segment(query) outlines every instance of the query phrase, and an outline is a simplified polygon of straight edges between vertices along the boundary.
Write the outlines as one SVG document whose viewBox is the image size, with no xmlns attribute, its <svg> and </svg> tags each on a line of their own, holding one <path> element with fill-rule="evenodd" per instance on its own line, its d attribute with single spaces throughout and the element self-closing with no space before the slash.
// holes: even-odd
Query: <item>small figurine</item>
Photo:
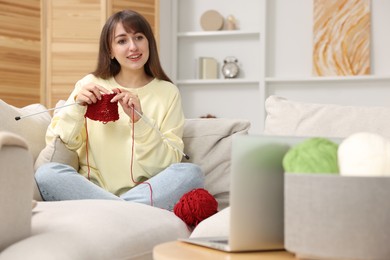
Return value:
<svg viewBox="0 0 390 260">
<path fill-rule="evenodd" d="M 228 15 L 226 21 L 227 19 L 227 30 L 236 30 L 237 28 L 237 22 L 236 18 L 232 15 Z"/>
</svg>

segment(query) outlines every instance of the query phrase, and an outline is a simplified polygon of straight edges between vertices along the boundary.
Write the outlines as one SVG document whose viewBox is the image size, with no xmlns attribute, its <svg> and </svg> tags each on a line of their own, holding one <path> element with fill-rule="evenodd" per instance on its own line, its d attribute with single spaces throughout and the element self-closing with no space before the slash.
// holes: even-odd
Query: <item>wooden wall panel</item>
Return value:
<svg viewBox="0 0 390 260">
<path fill-rule="evenodd" d="M 0 98 L 9 103 L 19 107 L 38 102 L 52 108 L 58 100 L 67 98 L 77 81 L 85 75 L 94 70 L 96 64 L 101 27 L 111 13 L 124 9 L 133 9 L 141 13 L 149 20 L 157 36 L 156 12 L 158 0 L 66 0 L 0 0 Z"/>
<path fill-rule="evenodd" d="M 51 1 L 45 1 L 44 11 L 46 28 L 46 40 L 45 44 L 46 48 L 46 73 L 44 91 L 46 98 L 45 103 L 50 107 L 54 106 L 58 100 L 67 98 L 73 89 L 76 82 L 85 75 L 94 70 L 96 65 L 99 39 L 102 21 L 106 19 L 106 15 L 102 10 L 106 8 L 103 1 L 97 0 L 69 0 L 65 1 L 59 0 L 53 0 Z"/>
<path fill-rule="evenodd" d="M 144 16 L 149 22 L 153 28 L 154 31 L 156 31 L 156 5 L 155 0 L 139 0 L 135 1 L 123 0 L 111 0 L 112 2 L 112 13 L 125 9 L 130 9 L 138 12 Z"/>
<path fill-rule="evenodd" d="M 110 15 L 114 12 L 128 8 L 136 10 L 145 15 L 150 23 L 155 27 L 155 9 L 154 0 L 139 0 L 135 1 L 121 0 L 53 0 L 51 1 L 45 1 L 45 9 L 44 11 L 46 23 L 46 73 L 44 91 L 45 100 L 44 103 L 51 107 L 55 105 L 58 100 L 67 98 L 70 93 L 73 89 L 76 82 L 85 75 L 95 69 L 97 59 L 99 39 L 102 26 Z"/>
<path fill-rule="evenodd" d="M 15 106 L 20 107 L 33 103 L 40 102 L 40 41 L 41 37 L 40 18 L 40 0 L 0 0 L 0 94 L 0 98 L 6 102 Z"/>
</svg>

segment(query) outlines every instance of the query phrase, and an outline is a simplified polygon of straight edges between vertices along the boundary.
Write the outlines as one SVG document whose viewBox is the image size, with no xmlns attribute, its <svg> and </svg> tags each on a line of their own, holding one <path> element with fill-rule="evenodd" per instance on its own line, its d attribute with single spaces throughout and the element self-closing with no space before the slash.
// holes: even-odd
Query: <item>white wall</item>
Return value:
<svg viewBox="0 0 390 260">
<path fill-rule="evenodd" d="M 273 14 L 267 17 L 268 28 L 267 35 L 267 50 L 269 50 L 267 60 L 275 62 L 270 62 L 267 71 L 268 76 L 310 76 L 312 71 L 312 35 L 313 15 L 312 17 L 313 4 L 313 0 L 273 0 L 268 2 L 268 13 Z M 372 74 L 379 75 L 390 75 L 390 31 L 387 27 L 390 23 L 390 0 L 371 0 L 371 32 Z"/>
<path fill-rule="evenodd" d="M 379 105 L 390 106 L 390 31 L 387 27 L 390 23 L 390 0 L 371 0 L 371 72 L 373 76 L 368 78 L 355 77 L 359 80 L 341 80 L 336 79 L 321 81 L 311 79 L 312 69 L 312 18 L 313 0 L 267 0 L 267 10 L 259 10 L 259 14 L 268 14 L 265 19 L 267 32 L 265 33 L 266 47 L 265 75 L 269 80 L 265 81 L 265 95 L 275 94 L 294 100 L 311 102 L 356 105 Z M 160 6 L 161 10 L 160 21 L 161 27 L 160 50 L 161 60 L 166 71 L 169 75 L 173 71 L 171 60 L 171 54 L 172 38 L 171 34 L 172 28 L 171 0 L 161 0 Z M 261 112 L 256 108 L 250 118 L 261 118 Z M 219 107 L 219 100 L 213 100 L 213 106 Z M 242 92 L 254 90 L 243 88 Z M 280 80 L 292 77 L 295 80 Z M 255 121 L 255 125 L 260 124 Z"/>
<path fill-rule="evenodd" d="M 299 81 L 286 83 L 280 82 L 268 86 L 268 94 L 274 94 L 297 100 L 314 102 L 359 105 L 389 105 L 390 89 L 390 30 L 386 29 L 390 21 L 390 0 L 371 0 L 371 74 L 377 76 L 378 78 L 364 80 L 312 82 Z M 268 2 L 268 12 L 276 15 L 268 16 L 267 49 L 267 69 L 266 76 L 271 77 L 299 77 L 303 78 L 311 76 L 312 68 L 312 15 L 313 5 L 311 0 L 277 0 Z"/>
<path fill-rule="evenodd" d="M 172 50 L 171 45 L 172 47 L 172 19 L 171 0 L 160 0 L 160 37 L 159 41 L 160 49 L 159 54 L 162 65 L 164 69 L 168 76 L 172 75 L 173 68 L 172 67 L 172 63 L 170 60 L 172 56 L 171 52 Z"/>
</svg>

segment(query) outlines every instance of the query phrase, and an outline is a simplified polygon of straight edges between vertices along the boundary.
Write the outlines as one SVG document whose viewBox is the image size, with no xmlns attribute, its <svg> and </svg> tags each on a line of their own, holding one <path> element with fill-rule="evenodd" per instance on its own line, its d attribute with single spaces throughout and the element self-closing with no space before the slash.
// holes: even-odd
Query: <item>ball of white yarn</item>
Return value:
<svg viewBox="0 0 390 260">
<path fill-rule="evenodd" d="M 343 140 L 338 149 L 338 159 L 340 174 L 344 176 L 390 176 L 390 141 L 380 135 L 372 133 L 360 132 L 352 135 Z"/>
</svg>

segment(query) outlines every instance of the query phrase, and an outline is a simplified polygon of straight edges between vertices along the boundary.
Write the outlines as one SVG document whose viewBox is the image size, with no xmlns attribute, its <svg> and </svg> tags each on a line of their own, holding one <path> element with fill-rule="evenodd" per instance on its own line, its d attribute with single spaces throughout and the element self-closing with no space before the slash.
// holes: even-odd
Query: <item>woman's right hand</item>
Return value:
<svg viewBox="0 0 390 260">
<path fill-rule="evenodd" d="M 108 90 L 96 84 L 91 82 L 81 87 L 80 91 L 78 93 L 75 97 L 75 102 L 78 103 L 83 106 L 95 103 L 99 100 L 101 100 L 102 94 L 108 94 L 112 93 Z"/>
</svg>

